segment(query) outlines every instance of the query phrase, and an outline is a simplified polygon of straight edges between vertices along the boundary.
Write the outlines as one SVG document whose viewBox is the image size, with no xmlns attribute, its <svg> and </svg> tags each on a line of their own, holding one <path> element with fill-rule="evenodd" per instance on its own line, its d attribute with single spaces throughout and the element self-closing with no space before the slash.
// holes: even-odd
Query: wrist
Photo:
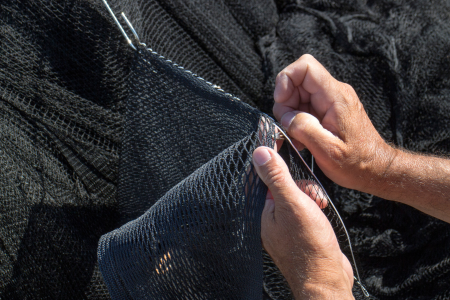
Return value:
<svg viewBox="0 0 450 300">
<path fill-rule="evenodd" d="M 383 197 L 387 192 L 392 191 L 392 187 L 389 184 L 389 179 L 392 175 L 394 166 L 401 155 L 401 151 L 393 147 L 386 143 L 377 149 L 376 154 L 376 159 L 372 162 L 372 166 L 366 173 L 365 183 L 363 188 L 358 190 L 381 197 Z"/>
<path fill-rule="evenodd" d="M 353 284 L 343 268 L 338 263 L 337 265 L 329 261 L 327 265 L 311 265 L 300 268 L 280 268 L 288 283 L 291 288 L 295 299 L 354 299 L 352 293 L 352 288 Z M 298 265 L 298 263 L 292 263 L 291 265 Z M 301 270 L 301 272 L 295 272 L 295 270 Z"/>
<path fill-rule="evenodd" d="M 354 300 L 351 289 L 349 288 L 339 287 L 341 288 L 332 287 L 328 284 L 307 283 L 298 288 L 292 288 L 293 293 L 296 300 L 302 299 L 336 299 L 345 300 L 349 299 Z"/>
</svg>

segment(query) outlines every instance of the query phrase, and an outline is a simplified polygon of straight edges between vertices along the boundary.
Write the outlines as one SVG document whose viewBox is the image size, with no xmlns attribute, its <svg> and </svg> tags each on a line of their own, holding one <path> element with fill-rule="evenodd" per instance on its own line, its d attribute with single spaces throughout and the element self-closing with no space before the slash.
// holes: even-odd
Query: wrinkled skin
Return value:
<svg viewBox="0 0 450 300">
<path fill-rule="evenodd" d="M 275 94 L 274 92 L 275 104 L 272 110 L 275 116 L 287 130 L 289 135 L 295 140 L 299 149 L 306 146 L 313 154 L 318 165 L 327 176 L 341 186 L 365 191 L 374 174 L 383 174 L 395 156 L 393 149 L 384 142 L 370 121 L 358 97 L 352 87 L 333 78 L 323 66 L 310 55 L 305 55 L 277 75 Z"/>
<path fill-rule="evenodd" d="M 442 158 L 415 154 L 391 147 L 381 138 L 368 117 L 356 93 L 350 85 L 338 81 L 316 60 L 310 55 L 304 55 L 278 74 L 274 94 L 275 103 L 273 113 L 289 134 L 298 149 L 308 148 L 321 170 L 332 180 L 342 186 L 373 194 L 382 198 L 405 203 L 442 220 L 450 222 L 450 160 Z M 263 212 L 261 238 L 265 248 L 288 281 L 297 299 L 352 299 L 353 272 L 347 258 L 341 252 L 331 226 L 317 204 L 299 189 L 290 176 L 285 164 L 274 150 L 261 147 L 254 151 L 254 164 L 258 174 L 270 189 Z"/>
<path fill-rule="evenodd" d="M 253 152 L 254 165 L 259 175 L 271 192 L 268 193 L 262 216 L 262 228 L 261 235 L 264 247 L 287 280 L 293 292 L 296 299 L 353 299 L 351 291 L 353 283 L 353 272 L 349 261 L 341 251 L 332 227 L 318 205 L 298 187 L 290 175 L 288 168 L 282 158 L 272 149 L 265 147 L 260 147 Z"/>
</svg>

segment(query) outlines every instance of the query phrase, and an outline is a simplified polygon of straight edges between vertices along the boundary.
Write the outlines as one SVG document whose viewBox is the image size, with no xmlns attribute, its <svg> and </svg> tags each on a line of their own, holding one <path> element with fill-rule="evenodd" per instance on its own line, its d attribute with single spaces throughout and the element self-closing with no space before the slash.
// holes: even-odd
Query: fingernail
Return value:
<svg viewBox="0 0 450 300">
<path fill-rule="evenodd" d="M 281 119 L 281 123 L 284 128 L 285 129 L 287 130 L 292 122 L 296 114 L 292 112 L 288 112 L 284 114 Z"/>
<path fill-rule="evenodd" d="M 287 90 L 288 80 L 288 78 L 286 74 L 282 73 L 277 79 L 275 88 L 274 93 L 274 98 L 275 102 L 278 102 L 284 91 Z"/>
<path fill-rule="evenodd" d="M 261 166 L 268 162 L 271 158 L 271 156 L 268 150 L 263 147 L 259 147 L 261 148 L 257 148 L 253 153 L 253 159 L 255 163 L 259 166 Z"/>
</svg>

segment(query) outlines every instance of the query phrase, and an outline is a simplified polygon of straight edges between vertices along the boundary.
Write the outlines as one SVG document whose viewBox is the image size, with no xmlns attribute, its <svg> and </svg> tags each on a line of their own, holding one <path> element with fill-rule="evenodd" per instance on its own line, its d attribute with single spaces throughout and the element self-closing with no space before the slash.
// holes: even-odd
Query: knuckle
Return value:
<svg viewBox="0 0 450 300">
<path fill-rule="evenodd" d="M 353 87 L 350 85 L 346 83 L 342 83 L 343 90 L 343 94 L 346 101 L 352 104 L 356 104 L 360 103 L 359 99 Z"/>
<path fill-rule="evenodd" d="M 328 148 L 328 155 L 332 161 L 333 161 L 339 165 L 341 167 L 346 160 L 348 155 L 347 154 L 345 150 L 341 147 L 337 145 L 330 145 Z"/>
<path fill-rule="evenodd" d="M 327 91 L 334 91 L 336 86 L 336 80 L 331 76 L 332 75 L 325 70 L 322 73 L 321 71 L 321 76 L 322 90 Z"/>
<path fill-rule="evenodd" d="M 354 93 L 354 89 L 353 88 L 350 84 L 346 83 L 342 83 L 344 87 L 347 91 L 349 93 Z"/>
<path fill-rule="evenodd" d="M 299 135 L 303 133 L 304 132 L 309 132 L 311 128 L 317 125 L 313 123 L 317 122 L 319 121 L 315 118 L 306 114 L 300 113 L 296 115 L 296 116 L 291 124 L 290 129 L 289 127 L 290 134 L 292 131 L 292 134 Z"/>
<path fill-rule="evenodd" d="M 268 172 L 266 178 L 267 185 L 271 187 L 276 189 L 280 189 L 287 185 L 287 176 L 282 168 L 278 166 L 273 166 Z"/>
<path fill-rule="evenodd" d="M 284 70 L 283 70 L 279 72 L 276 77 L 275 82 L 278 83 L 282 74 L 284 73 Z"/>
<path fill-rule="evenodd" d="M 353 97 L 354 90 L 352 86 L 346 83 L 342 83 L 342 88 L 343 92 L 346 97 L 347 98 L 351 98 L 352 95 Z"/>
<path fill-rule="evenodd" d="M 303 54 L 300 58 L 299 60 L 312 61 L 316 61 L 314 57 L 310 54 Z"/>
</svg>

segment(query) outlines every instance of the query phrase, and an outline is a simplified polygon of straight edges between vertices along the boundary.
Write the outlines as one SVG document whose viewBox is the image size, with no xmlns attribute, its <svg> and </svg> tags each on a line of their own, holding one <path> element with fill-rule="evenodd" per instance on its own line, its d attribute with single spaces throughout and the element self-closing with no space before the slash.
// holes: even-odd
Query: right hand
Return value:
<svg viewBox="0 0 450 300">
<path fill-rule="evenodd" d="M 373 126 L 353 88 L 349 85 L 338 81 L 316 60 L 310 55 L 304 55 L 280 72 L 277 77 L 274 95 L 275 102 L 273 113 L 294 140 L 295 145 L 300 151 L 304 146 L 311 152 L 321 170 L 332 180 L 342 186 L 370 193 L 376 190 L 380 190 L 379 184 L 397 152 L 384 141 Z"/>
</svg>

